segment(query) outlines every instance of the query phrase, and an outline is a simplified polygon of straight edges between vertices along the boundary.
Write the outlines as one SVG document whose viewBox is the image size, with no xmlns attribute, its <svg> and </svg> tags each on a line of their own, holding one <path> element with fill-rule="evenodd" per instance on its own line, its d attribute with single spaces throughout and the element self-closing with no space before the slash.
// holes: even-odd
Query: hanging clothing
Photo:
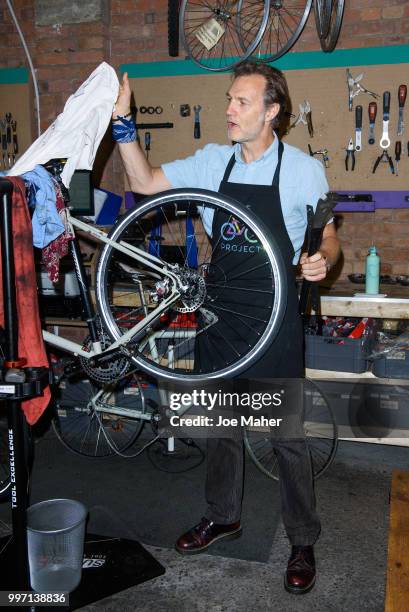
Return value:
<svg viewBox="0 0 409 612">
<path fill-rule="evenodd" d="M 73 174 L 76 169 L 92 169 L 97 150 L 110 122 L 115 103 L 119 92 L 119 81 L 113 68 L 103 61 L 73 95 L 68 98 L 63 111 L 51 125 L 27 150 L 8 172 L 8 176 L 17 176 L 32 170 L 38 164 L 44 164 L 52 159 L 68 158 L 61 176 L 64 185 L 68 188 Z"/>
<path fill-rule="evenodd" d="M 60 261 L 64 256 L 68 254 L 70 241 L 74 239 L 74 235 L 70 230 L 68 223 L 64 226 L 64 232 L 42 249 L 42 263 L 45 267 L 49 279 L 53 282 L 58 282 L 59 276 Z M 53 179 L 54 186 L 56 194 L 56 208 L 58 213 L 62 219 L 66 219 L 66 206 L 61 187 L 57 181 Z"/>
<path fill-rule="evenodd" d="M 65 231 L 65 227 L 56 207 L 56 193 L 55 184 L 50 173 L 41 165 L 37 165 L 33 170 L 23 174 L 22 177 L 28 185 L 29 201 L 29 206 L 34 209 L 32 218 L 33 240 L 34 247 L 43 248 L 59 236 Z"/>
<path fill-rule="evenodd" d="M 32 232 L 31 221 L 25 194 L 25 185 L 22 179 L 15 177 L 7 177 L 13 184 L 12 209 L 12 231 L 14 256 L 18 330 L 18 357 L 27 359 L 27 367 L 49 367 L 48 361 L 42 337 L 38 304 L 37 290 L 32 241 Z M 32 425 L 38 420 L 49 403 L 51 396 L 49 386 L 44 391 L 42 396 L 30 399 L 22 402 L 22 408 L 28 423 Z M 0 324 L 4 326 L 2 270 L 2 265 L 0 265 Z"/>
</svg>

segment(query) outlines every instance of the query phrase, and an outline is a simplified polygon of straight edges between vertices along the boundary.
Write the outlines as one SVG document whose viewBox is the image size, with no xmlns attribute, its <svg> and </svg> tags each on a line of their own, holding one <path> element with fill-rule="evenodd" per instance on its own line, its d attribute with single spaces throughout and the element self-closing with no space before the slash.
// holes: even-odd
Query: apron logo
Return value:
<svg viewBox="0 0 409 612">
<path fill-rule="evenodd" d="M 237 237 L 243 236 L 245 241 L 251 244 L 255 244 L 259 242 L 254 236 L 246 225 L 241 223 L 232 217 L 232 221 L 222 224 L 220 231 L 221 233 L 221 238 L 226 241 L 231 241 Z"/>
</svg>

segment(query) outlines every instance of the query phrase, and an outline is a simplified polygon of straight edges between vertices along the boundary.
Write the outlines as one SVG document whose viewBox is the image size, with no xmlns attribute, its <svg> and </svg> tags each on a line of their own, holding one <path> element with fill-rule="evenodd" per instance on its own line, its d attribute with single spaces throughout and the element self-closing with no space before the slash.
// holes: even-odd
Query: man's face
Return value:
<svg viewBox="0 0 409 612">
<path fill-rule="evenodd" d="M 241 76 L 236 78 L 233 82 L 227 94 L 228 105 L 226 111 L 228 138 L 234 141 L 242 143 L 256 141 L 266 128 L 270 132 L 270 123 L 279 111 L 279 104 L 274 104 L 266 109 L 264 101 L 265 83 L 265 79 L 262 75 L 254 74 L 255 75 Z"/>
</svg>

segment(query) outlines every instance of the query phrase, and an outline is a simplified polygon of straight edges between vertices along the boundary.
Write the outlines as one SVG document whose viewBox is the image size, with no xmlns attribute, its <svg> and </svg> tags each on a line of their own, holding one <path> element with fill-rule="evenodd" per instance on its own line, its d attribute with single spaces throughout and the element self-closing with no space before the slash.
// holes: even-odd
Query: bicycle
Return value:
<svg viewBox="0 0 409 612">
<path fill-rule="evenodd" d="M 199 383 L 238 375 L 260 358 L 279 330 L 285 307 L 286 289 L 282 258 L 276 243 L 260 221 L 252 216 L 244 206 L 220 194 L 196 189 L 178 189 L 151 196 L 120 218 L 109 234 L 67 212 L 67 222 L 73 235 L 76 229 L 104 244 L 97 264 L 95 293 L 98 317 L 92 304 L 89 287 L 76 238 L 71 241 L 71 254 L 79 284 L 82 306 L 90 334 L 81 345 L 46 331 L 42 332 L 45 342 L 78 357 L 77 365 L 98 388 L 91 388 L 88 399 L 81 402 L 67 402 L 57 410 L 55 425 L 60 438 L 72 450 L 92 457 L 114 453 L 123 455 L 133 445 L 147 420 L 157 428 L 158 410 L 148 410 L 133 370 L 142 370 L 160 380 Z M 227 256 L 229 243 L 221 235 L 208 237 L 211 218 L 214 213 L 225 215 L 226 223 L 238 222 L 242 232 L 238 246 L 245 246 L 245 235 L 258 242 L 258 248 L 249 252 L 249 261 L 229 276 L 220 276 L 217 259 L 212 259 L 212 250 L 220 246 L 220 259 Z M 196 339 L 201 336 L 210 344 L 216 355 L 219 342 L 232 342 L 217 333 L 218 320 L 230 322 L 231 336 L 242 349 L 232 352 L 230 359 L 219 365 L 204 363 L 195 348 Z M 258 307 L 257 316 L 249 316 L 236 300 L 234 310 L 228 307 L 228 296 L 233 292 L 251 292 Z M 125 381 L 131 380 L 139 392 L 139 407 L 117 402 Z M 257 287 L 258 275 L 267 280 L 272 290 L 260 292 Z M 144 448 L 153 444 L 161 435 L 156 433 Z M 251 281 L 243 278 L 250 270 L 253 276 Z M 336 436 L 335 423 L 330 431 Z"/>
</svg>

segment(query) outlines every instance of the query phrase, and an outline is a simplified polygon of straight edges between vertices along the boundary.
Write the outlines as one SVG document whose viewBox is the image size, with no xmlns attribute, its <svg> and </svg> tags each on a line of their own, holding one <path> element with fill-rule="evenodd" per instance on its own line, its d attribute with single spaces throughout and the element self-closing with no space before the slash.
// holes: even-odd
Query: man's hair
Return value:
<svg viewBox="0 0 409 612">
<path fill-rule="evenodd" d="M 257 74 L 265 77 L 265 84 L 264 101 L 266 108 L 275 103 L 280 104 L 280 110 L 276 117 L 272 120 L 271 124 L 273 129 L 278 128 L 284 117 L 285 112 L 290 106 L 290 100 L 287 82 L 284 75 L 281 71 L 266 64 L 250 60 L 246 60 L 238 64 L 233 71 L 233 79 L 243 76 L 247 76 Z"/>
</svg>

